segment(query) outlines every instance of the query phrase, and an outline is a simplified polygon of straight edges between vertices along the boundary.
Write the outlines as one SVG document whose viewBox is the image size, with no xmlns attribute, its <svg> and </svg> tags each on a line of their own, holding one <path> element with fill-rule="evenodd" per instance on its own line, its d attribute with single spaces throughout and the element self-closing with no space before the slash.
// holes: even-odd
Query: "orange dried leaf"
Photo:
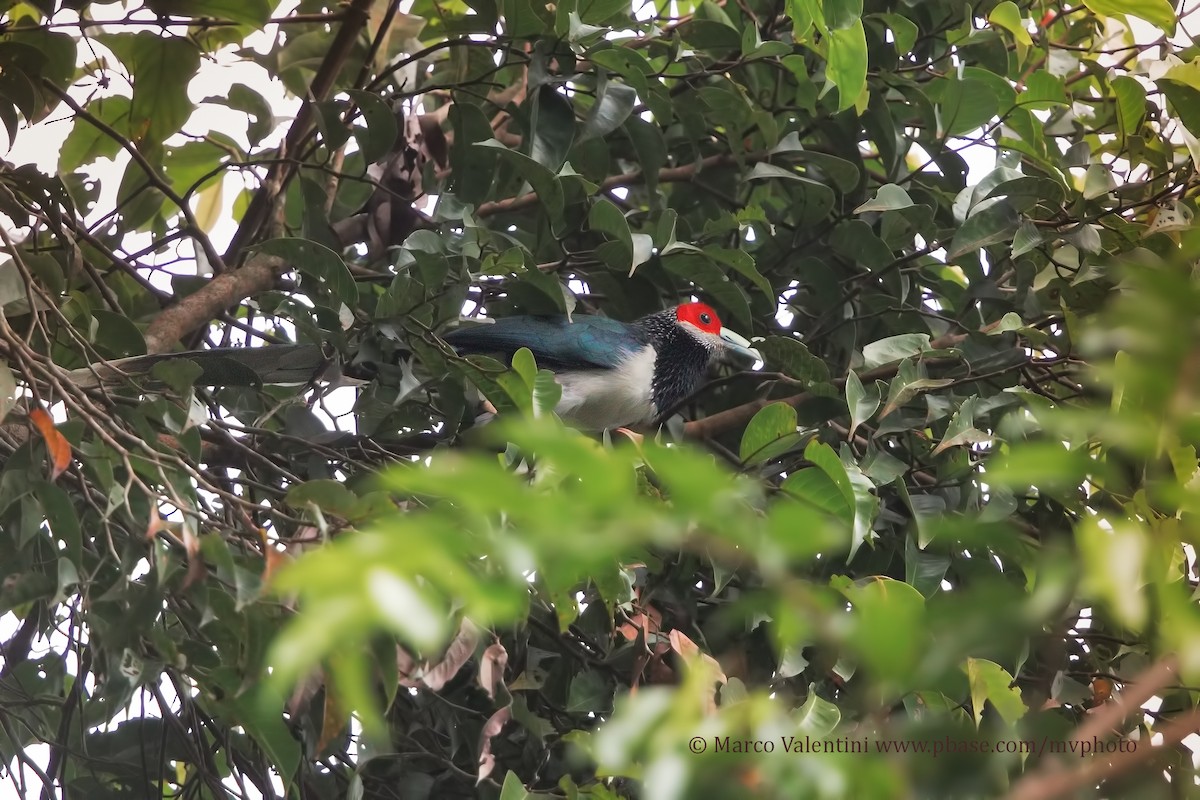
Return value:
<svg viewBox="0 0 1200 800">
<path fill-rule="evenodd" d="M 51 480 L 55 480 L 69 466 L 71 459 L 71 446 L 64 436 L 58 431 L 51 416 L 43 409 L 39 407 L 32 410 L 29 417 L 45 441 L 51 464 Z"/>
<path fill-rule="evenodd" d="M 286 564 L 291 560 L 287 554 L 276 549 L 269 544 L 264 551 L 265 561 L 262 576 L 262 582 L 266 584 L 270 583 L 274 575 Z"/>
<path fill-rule="evenodd" d="M 348 719 L 337 703 L 335 692 L 327 690 L 325 694 L 322 727 L 315 751 L 318 754 L 324 753 L 326 749 L 339 735 L 346 726 Z"/>
</svg>

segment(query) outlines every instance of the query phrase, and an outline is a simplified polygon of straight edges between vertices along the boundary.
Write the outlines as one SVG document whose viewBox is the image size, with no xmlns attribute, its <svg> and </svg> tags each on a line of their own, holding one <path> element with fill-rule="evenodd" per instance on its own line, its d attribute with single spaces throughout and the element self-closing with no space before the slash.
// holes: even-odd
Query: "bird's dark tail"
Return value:
<svg viewBox="0 0 1200 800">
<path fill-rule="evenodd" d="M 176 360 L 188 360 L 201 368 L 201 374 L 193 383 L 198 386 L 252 386 L 268 384 L 302 384 L 336 377 L 330 373 L 341 374 L 334 354 L 326 352 L 320 345 L 296 344 L 255 347 L 229 347 L 177 353 L 137 356 L 98 363 L 69 372 L 68 376 L 73 383 L 84 388 L 119 385 L 129 380 L 145 382 L 152 379 L 151 372 L 156 365 Z"/>
</svg>

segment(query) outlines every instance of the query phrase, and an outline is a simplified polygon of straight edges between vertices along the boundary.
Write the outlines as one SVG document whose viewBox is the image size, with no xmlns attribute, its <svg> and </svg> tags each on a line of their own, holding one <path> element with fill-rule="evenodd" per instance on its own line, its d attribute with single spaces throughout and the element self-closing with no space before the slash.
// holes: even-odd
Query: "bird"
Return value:
<svg viewBox="0 0 1200 800">
<path fill-rule="evenodd" d="M 627 322 L 596 315 L 500 317 L 482 324 L 462 325 L 440 335 L 459 355 L 483 355 L 510 359 L 521 348 L 529 348 L 539 367 L 550 370 L 563 390 L 555 412 L 566 424 L 581 430 L 594 432 L 655 425 L 698 389 L 713 366 L 722 363 L 747 369 L 764 358 L 745 337 L 723 326 L 714 308 L 702 302 L 689 302 Z M 122 359 L 71 371 L 73 382 L 84 387 L 112 384 L 131 376 L 147 375 L 157 363 L 181 357 L 195 362 L 202 369 L 194 384 L 212 386 L 307 383 L 321 379 L 331 360 L 321 345 L 295 344 L 247 348 L 229 347 Z"/>
</svg>

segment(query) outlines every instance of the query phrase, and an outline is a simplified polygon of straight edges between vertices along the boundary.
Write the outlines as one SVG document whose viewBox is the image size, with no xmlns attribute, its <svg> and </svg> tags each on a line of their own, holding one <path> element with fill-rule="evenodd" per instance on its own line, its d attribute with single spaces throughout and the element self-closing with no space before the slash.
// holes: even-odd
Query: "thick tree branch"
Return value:
<svg viewBox="0 0 1200 800">
<path fill-rule="evenodd" d="M 277 196 L 281 194 L 296 171 L 297 165 L 291 158 L 315 127 L 315 103 L 326 99 L 351 52 L 358 36 L 366 26 L 375 0 L 353 0 L 344 12 L 345 18 L 310 86 L 307 101 L 301 107 L 281 146 L 281 154 L 286 158 L 269 167 L 267 175 L 252 199 L 226 253 L 227 262 L 234 265 L 242 252 L 255 238 L 269 217 Z"/>
<path fill-rule="evenodd" d="M 282 260 L 273 256 L 259 255 L 240 268 L 217 276 L 201 289 L 184 297 L 158 314 L 144 333 L 148 354 L 166 352 L 184 335 L 202 326 L 220 314 L 225 308 L 253 295 L 269 289 L 286 265 Z"/>
<path fill-rule="evenodd" d="M 1141 746 L 1129 752 L 1093 756 L 1077 769 L 1068 769 L 1057 759 L 1048 759 L 1036 770 L 1026 775 L 1014 785 L 1006 800 L 1046 800 L 1073 795 L 1077 791 L 1094 787 L 1102 781 L 1140 765 L 1177 744 L 1190 734 L 1200 730 L 1200 709 L 1193 710 L 1169 722 L 1156 732 L 1162 736 L 1162 743 L 1155 748 L 1147 741 L 1140 742 Z M 1070 743 L 1082 743 L 1109 736 L 1122 721 L 1138 711 L 1145 702 L 1173 683 L 1177 677 L 1178 665 L 1175 656 L 1168 656 L 1147 669 L 1127 687 L 1116 702 L 1105 705 L 1086 717 L 1071 736 Z"/>
<path fill-rule="evenodd" d="M 285 264 L 277 258 L 257 255 L 242 267 L 215 277 L 210 283 L 159 314 L 146 329 L 145 337 L 149 353 L 165 352 L 182 337 L 217 316 L 224 309 L 270 287 Z M 285 157 L 297 150 L 314 126 L 313 103 L 327 97 L 351 52 L 355 41 L 369 20 L 369 12 L 375 0 L 354 0 L 344 11 L 344 21 L 310 87 L 310 100 L 302 106 L 286 136 L 281 149 Z M 278 197 L 297 169 L 295 160 L 284 158 L 272 165 L 250 204 L 226 252 L 224 262 L 233 267 L 246 247 L 259 233 Z"/>
<path fill-rule="evenodd" d="M 148 353 L 165 352 L 174 342 L 214 317 L 223 309 L 272 286 L 278 274 L 286 265 L 277 259 L 256 256 L 240 269 L 217 277 L 209 284 L 160 314 L 151 324 L 146 332 Z M 690 180 L 703 170 L 719 166 L 738 164 L 738 160 L 728 154 L 711 156 L 689 165 L 663 168 L 658 171 L 658 182 L 680 182 Z M 517 197 L 480 205 L 477 215 L 482 217 L 525 208 L 536 204 L 538 199 L 535 192 Z M 345 244 L 358 240 L 366 231 L 366 212 L 339 222 L 333 228 Z M 644 171 L 637 170 L 610 177 L 601 184 L 603 190 L 644 181 Z M 758 152 L 744 155 L 741 163 L 755 163 L 766 160 L 769 154 Z"/>
</svg>

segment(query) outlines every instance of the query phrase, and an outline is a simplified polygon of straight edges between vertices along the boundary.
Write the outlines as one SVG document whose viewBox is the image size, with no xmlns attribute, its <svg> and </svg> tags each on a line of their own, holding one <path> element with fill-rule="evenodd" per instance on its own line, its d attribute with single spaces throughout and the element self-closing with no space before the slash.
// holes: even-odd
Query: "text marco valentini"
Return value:
<svg viewBox="0 0 1200 800">
<path fill-rule="evenodd" d="M 868 739 L 864 737 L 860 739 L 844 737 L 833 739 L 791 736 L 779 736 L 779 750 L 788 753 L 868 753 Z M 726 736 L 713 738 L 714 753 L 770 753 L 776 751 L 776 740 L 739 739 Z"/>
</svg>

